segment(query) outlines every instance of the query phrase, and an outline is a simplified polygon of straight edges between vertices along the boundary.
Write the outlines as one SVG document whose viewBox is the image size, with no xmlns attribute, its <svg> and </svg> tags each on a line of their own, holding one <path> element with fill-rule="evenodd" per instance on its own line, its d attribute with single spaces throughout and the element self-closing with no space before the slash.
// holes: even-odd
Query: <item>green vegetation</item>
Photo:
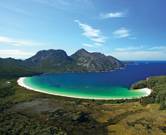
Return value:
<svg viewBox="0 0 166 135">
<path fill-rule="evenodd" d="M 27 117 L 14 112 L 10 113 L 4 113 L 0 114 L 0 134 L 3 135 L 36 135 L 66 135 L 66 133 L 64 132 L 59 128 L 47 125 L 43 125 L 37 120 L 33 118 L 29 118 Z"/>
<path fill-rule="evenodd" d="M 132 88 L 135 89 L 146 87 L 151 88 L 153 91 L 150 96 L 139 99 L 123 100 L 96 100 L 76 99 L 45 94 L 28 90 L 19 86 L 16 82 L 18 78 L 10 79 L 0 79 L 0 134 L 4 135 L 9 134 L 13 135 L 22 134 L 38 134 L 45 135 L 49 134 L 51 135 L 58 134 L 81 135 L 88 134 L 105 135 L 107 134 L 112 135 L 135 134 L 166 134 L 166 88 L 166 76 L 160 76 L 158 77 L 150 77 L 146 80 L 133 84 Z"/>
<path fill-rule="evenodd" d="M 11 58 L 3 59 L 0 58 L 0 80 L 6 78 L 11 78 L 25 76 L 30 76 L 42 74 L 44 72 L 40 72 L 35 69 L 34 69 L 29 65 L 23 61 L 21 60 L 16 60 Z"/>
<path fill-rule="evenodd" d="M 11 112 L 9 113 L 5 112 L 6 109 L 19 103 L 29 101 L 36 98 L 37 97 L 44 97 L 43 94 L 25 90 L 18 86 L 16 82 L 16 79 L 12 79 L 7 81 L 11 83 L 6 83 L 5 80 L 1 80 L 0 85 L 0 134 L 3 135 L 8 135 L 6 134 L 15 135 L 29 135 L 34 134 L 34 135 L 38 134 L 45 135 L 51 134 L 49 135 L 65 135 L 66 133 L 59 128 L 58 128 L 55 126 L 44 124 L 43 124 L 38 120 L 34 118 L 30 118 L 25 116 L 26 115 L 21 115 L 21 113 Z"/>
<path fill-rule="evenodd" d="M 146 88 L 146 87 L 151 89 L 153 90 L 150 96 L 141 98 L 140 101 L 141 104 L 145 106 L 148 104 L 156 103 L 160 103 L 161 105 L 160 109 L 166 109 L 166 76 L 158 76 L 156 77 L 150 77 L 145 80 L 138 82 L 132 85 L 132 89 L 135 89 Z"/>
</svg>

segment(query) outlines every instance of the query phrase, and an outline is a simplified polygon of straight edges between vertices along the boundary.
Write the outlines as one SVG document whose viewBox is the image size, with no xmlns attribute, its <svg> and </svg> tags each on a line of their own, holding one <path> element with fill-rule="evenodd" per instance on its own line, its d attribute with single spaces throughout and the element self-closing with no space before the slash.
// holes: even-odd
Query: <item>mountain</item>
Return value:
<svg viewBox="0 0 166 135">
<path fill-rule="evenodd" d="M 76 53 L 75 52 L 72 56 L 71 54 L 71 58 L 75 61 L 76 65 L 83 67 L 87 71 L 106 71 L 115 70 L 113 69 L 123 67 L 125 66 L 124 63 L 111 56 L 105 56 L 104 54 L 98 53 L 90 53 L 83 49 L 78 50 Z"/>
<path fill-rule="evenodd" d="M 33 56 L 25 61 L 31 61 L 33 63 L 41 63 L 45 62 L 56 63 L 64 63 L 72 60 L 71 59 L 69 56 L 68 57 L 65 51 L 61 50 L 57 50 L 49 49 L 51 50 L 46 50 L 40 51 L 34 56 Z"/>
<path fill-rule="evenodd" d="M 66 69 L 67 71 L 66 66 L 69 65 L 72 61 L 72 59 L 67 55 L 65 51 L 61 50 L 55 50 L 51 49 L 49 50 L 45 50 L 37 52 L 36 55 L 35 55 L 30 58 L 25 60 L 25 64 L 26 63 L 30 65 L 34 68 L 38 69 L 38 71 L 49 72 L 65 72 Z"/>
<path fill-rule="evenodd" d="M 0 72 L 0 77 L 7 76 L 21 76 L 34 75 L 44 73 L 55 73 L 74 72 L 91 72 L 110 71 L 115 69 L 119 69 L 125 67 L 124 63 L 111 56 L 105 56 L 104 54 L 95 52 L 91 53 L 83 49 L 81 49 L 76 52 L 72 55 L 68 56 L 64 50 L 55 50 L 52 49 L 48 50 L 43 50 L 38 52 L 33 56 L 23 61 L 24 60 L 18 60 L 10 58 L 4 59 L 0 58 L 0 68 L 1 74 Z"/>
</svg>

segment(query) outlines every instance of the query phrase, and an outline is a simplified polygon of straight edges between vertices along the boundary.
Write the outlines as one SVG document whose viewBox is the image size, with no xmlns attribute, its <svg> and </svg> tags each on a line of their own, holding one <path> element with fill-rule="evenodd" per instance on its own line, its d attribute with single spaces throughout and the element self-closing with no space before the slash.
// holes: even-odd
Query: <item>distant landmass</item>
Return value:
<svg viewBox="0 0 166 135">
<path fill-rule="evenodd" d="M 55 50 L 52 49 L 48 50 L 43 50 L 38 52 L 33 56 L 25 60 L 19 60 L 11 58 L 8 58 L 4 59 L 0 58 L 0 77 L 23 76 L 34 75 L 45 73 L 55 73 L 76 72 L 102 72 L 111 71 L 117 69 L 124 68 L 126 64 L 126 63 L 119 60 L 111 56 L 107 56 L 101 53 L 94 52 L 92 53 L 89 52 L 84 49 L 81 49 L 76 52 L 72 55 L 68 56 L 64 50 Z"/>
</svg>

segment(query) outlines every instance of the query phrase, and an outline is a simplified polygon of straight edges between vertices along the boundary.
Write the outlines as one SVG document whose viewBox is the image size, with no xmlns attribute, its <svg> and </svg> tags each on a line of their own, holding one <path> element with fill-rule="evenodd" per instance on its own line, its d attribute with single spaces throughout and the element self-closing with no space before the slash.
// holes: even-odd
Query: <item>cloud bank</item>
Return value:
<svg viewBox="0 0 166 135">
<path fill-rule="evenodd" d="M 0 54 L 2 58 L 12 57 L 13 58 L 21 59 L 24 58 L 22 59 L 27 58 L 34 55 L 35 53 L 30 52 L 26 52 L 19 50 L 0 50 Z"/>
</svg>

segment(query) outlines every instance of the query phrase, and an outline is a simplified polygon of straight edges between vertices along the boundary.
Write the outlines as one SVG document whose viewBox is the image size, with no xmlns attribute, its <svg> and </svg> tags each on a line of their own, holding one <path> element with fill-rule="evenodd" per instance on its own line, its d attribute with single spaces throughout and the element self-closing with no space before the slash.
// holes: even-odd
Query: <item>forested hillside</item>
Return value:
<svg viewBox="0 0 166 135">
<path fill-rule="evenodd" d="M 45 50 L 37 52 L 36 55 L 32 56 L 32 57 L 25 60 L 18 60 L 11 58 L 4 59 L 0 58 L 0 78 L 12 77 L 29 76 L 36 75 L 44 73 L 56 73 L 77 72 L 91 72 L 110 71 L 116 69 L 122 68 L 126 67 L 124 63 L 111 56 L 105 56 L 104 54 L 98 53 L 90 53 L 83 49 L 78 50 L 77 52 L 70 56 L 67 55 L 65 51 L 61 50 L 55 50 L 51 49 L 49 50 Z"/>
<path fill-rule="evenodd" d="M 155 77 L 150 77 L 145 80 L 143 80 L 132 85 L 132 89 L 148 88 L 152 89 L 153 90 L 150 96 L 141 98 L 140 101 L 140 102 L 142 105 L 146 105 L 152 103 L 160 103 L 161 105 L 160 109 L 166 109 L 166 76 L 157 76 Z"/>
</svg>

